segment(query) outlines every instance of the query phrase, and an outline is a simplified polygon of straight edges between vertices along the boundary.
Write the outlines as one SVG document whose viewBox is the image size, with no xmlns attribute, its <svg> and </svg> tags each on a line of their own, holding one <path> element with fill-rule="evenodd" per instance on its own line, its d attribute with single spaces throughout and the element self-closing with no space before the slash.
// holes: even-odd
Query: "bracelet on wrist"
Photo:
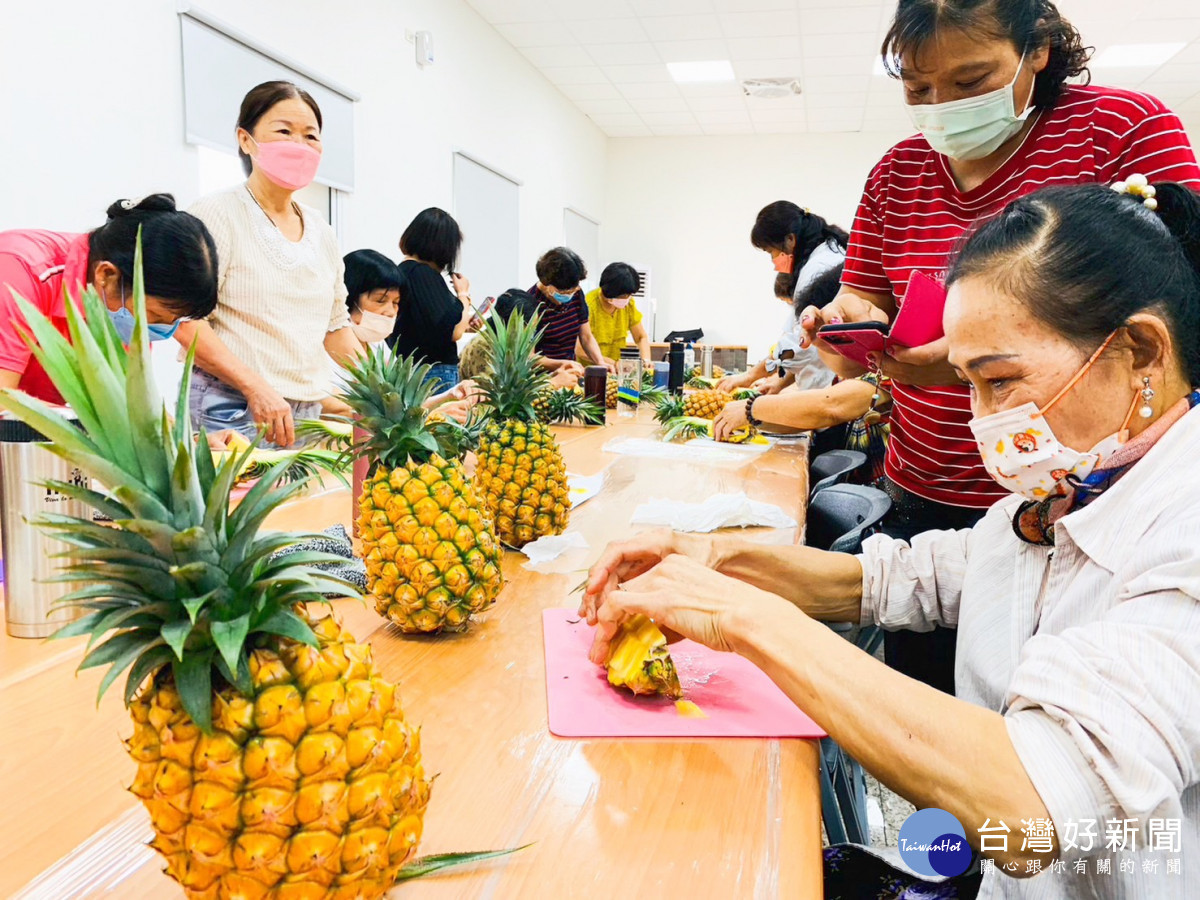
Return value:
<svg viewBox="0 0 1200 900">
<path fill-rule="evenodd" d="M 759 427 L 764 423 L 760 420 L 755 418 L 753 414 L 753 405 L 758 397 L 753 397 L 746 401 L 745 413 L 746 419 L 748 424 L 754 427 Z"/>
</svg>

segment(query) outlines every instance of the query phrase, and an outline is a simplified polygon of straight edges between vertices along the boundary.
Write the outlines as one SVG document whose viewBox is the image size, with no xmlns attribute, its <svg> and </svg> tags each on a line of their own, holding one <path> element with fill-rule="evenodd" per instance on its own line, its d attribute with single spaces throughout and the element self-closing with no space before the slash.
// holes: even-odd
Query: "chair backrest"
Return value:
<svg viewBox="0 0 1200 900">
<path fill-rule="evenodd" d="M 811 496 L 833 485 L 841 483 L 855 470 L 866 463 L 867 457 L 863 452 L 839 449 L 825 452 L 814 458 L 810 464 Z"/>
<path fill-rule="evenodd" d="M 833 485 L 814 495 L 810 501 L 806 522 L 806 545 L 820 549 L 854 553 L 859 552 L 863 538 L 876 528 L 890 509 L 891 499 L 885 492 L 870 487 L 857 485 Z"/>
</svg>

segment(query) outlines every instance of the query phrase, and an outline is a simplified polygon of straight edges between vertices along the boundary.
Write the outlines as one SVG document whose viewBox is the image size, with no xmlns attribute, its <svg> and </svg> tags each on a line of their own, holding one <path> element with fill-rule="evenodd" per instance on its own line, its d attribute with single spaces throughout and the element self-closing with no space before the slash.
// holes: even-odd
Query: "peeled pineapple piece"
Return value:
<svg viewBox="0 0 1200 900">
<path fill-rule="evenodd" d="M 675 667 L 669 653 L 666 639 L 661 630 L 647 617 L 639 614 L 625 623 L 612 642 L 607 667 L 608 682 L 614 686 L 626 688 L 636 695 L 657 694 L 678 700 L 684 696 Z"/>
</svg>

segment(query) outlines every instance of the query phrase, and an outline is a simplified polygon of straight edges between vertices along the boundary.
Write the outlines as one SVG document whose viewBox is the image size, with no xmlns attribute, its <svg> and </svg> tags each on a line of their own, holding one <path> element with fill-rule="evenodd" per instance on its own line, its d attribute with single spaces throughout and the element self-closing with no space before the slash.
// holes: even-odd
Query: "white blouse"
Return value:
<svg viewBox="0 0 1200 900">
<path fill-rule="evenodd" d="M 1003 713 L 1013 745 L 1054 821 L 1065 869 L 1021 881 L 1005 876 L 999 866 L 986 874 L 980 898 L 1171 898 L 1200 897 L 1200 562 L 1200 476 L 1194 463 L 1200 440 L 1199 407 L 1173 426 L 1139 463 L 1095 501 L 1056 523 L 1054 548 L 1028 545 L 1014 535 L 1011 522 L 1019 497 L 997 503 L 972 530 L 922 533 L 910 545 L 880 535 L 869 538 L 863 546 L 863 623 L 927 632 L 935 625 L 957 626 L 956 692 L 959 698 Z M 1109 830 L 1125 833 L 1127 819 L 1137 852 L 1115 852 L 1106 845 Z M 1019 851 L 1022 823 L 1005 822 Z M 1111 858 L 1111 874 L 1098 874 L 1098 861 Z M 963 823 L 969 835 L 985 823 Z"/>
<path fill-rule="evenodd" d="M 329 394 L 329 357 L 324 348 L 325 335 L 350 325 L 345 303 L 344 264 L 333 230 L 312 207 L 300 205 L 305 227 L 301 241 L 289 241 L 278 229 L 243 185 L 199 199 L 188 211 L 202 219 L 213 235 L 218 253 L 218 305 L 208 320 L 216 335 L 239 360 L 261 376 L 288 401 L 317 401 Z"/>
</svg>

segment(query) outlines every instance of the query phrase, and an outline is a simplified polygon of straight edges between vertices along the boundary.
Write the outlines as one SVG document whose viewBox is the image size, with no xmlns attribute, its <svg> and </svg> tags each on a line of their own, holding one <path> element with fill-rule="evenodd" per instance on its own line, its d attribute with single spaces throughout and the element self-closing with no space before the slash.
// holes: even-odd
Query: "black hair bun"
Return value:
<svg viewBox="0 0 1200 900">
<path fill-rule="evenodd" d="M 174 195 L 168 193 L 155 193 L 139 198 L 116 200 L 107 210 L 107 216 L 109 220 L 115 219 L 138 212 L 146 213 L 167 212 L 177 212 Z"/>
</svg>

